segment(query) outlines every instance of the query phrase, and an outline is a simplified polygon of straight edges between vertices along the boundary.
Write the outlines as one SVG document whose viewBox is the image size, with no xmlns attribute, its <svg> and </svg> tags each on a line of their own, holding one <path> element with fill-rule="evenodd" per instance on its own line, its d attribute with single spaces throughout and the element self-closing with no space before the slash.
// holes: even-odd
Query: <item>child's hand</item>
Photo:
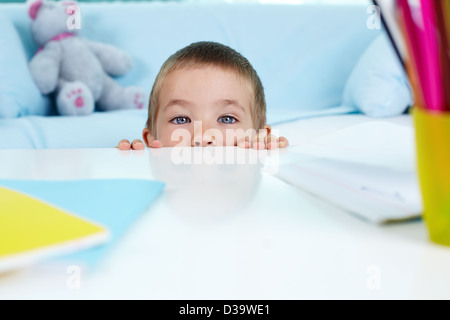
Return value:
<svg viewBox="0 0 450 320">
<path fill-rule="evenodd" d="M 271 128 L 269 125 L 265 125 L 266 133 L 260 134 L 255 135 L 251 140 L 247 137 L 244 138 L 237 142 L 237 146 L 242 148 L 265 149 L 272 150 L 270 149 L 286 148 L 289 144 L 288 140 L 284 137 L 280 137 L 278 138 L 271 133 Z"/>
<path fill-rule="evenodd" d="M 237 142 L 237 146 L 242 148 L 265 149 L 273 149 L 284 148 L 288 146 L 289 144 L 288 140 L 284 137 L 280 137 L 278 138 L 271 133 L 271 127 L 268 125 L 266 125 L 264 130 L 251 138 L 246 137 Z M 162 148 L 163 146 L 160 140 L 154 140 L 152 136 L 148 133 L 148 129 L 144 129 L 144 139 L 145 143 L 138 139 L 134 139 L 132 143 L 125 139 L 121 140 L 116 148 L 120 150 L 141 150 L 145 149 L 145 145 L 151 148 Z"/>
<path fill-rule="evenodd" d="M 120 150 L 141 150 L 145 149 L 145 145 L 141 140 L 137 139 L 133 140 L 132 144 L 128 140 L 124 139 L 122 140 L 121 140 L 116 148 Z M 161 142 L 157 140 L 155 140 L 150 143 L 149 147 L 154 148 L 161 148 L 162 146 Z"/>
</svg>

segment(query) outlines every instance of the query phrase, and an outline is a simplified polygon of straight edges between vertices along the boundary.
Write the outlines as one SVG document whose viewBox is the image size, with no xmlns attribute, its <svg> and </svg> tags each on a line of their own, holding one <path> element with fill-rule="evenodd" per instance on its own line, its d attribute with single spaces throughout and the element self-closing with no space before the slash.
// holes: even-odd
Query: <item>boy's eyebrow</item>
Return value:
<svg viewBox="0 0 450 320">
<path fill-rule="evenodd" d="M 172 99 L 164 106 L 163 110 L 169 109 L 168 108 L 176 105 L 187 106 L 191 105 L 191 103 L 189 101 L 181 99 Z"/>
<path fill-rule="evenodd" d="M 224 107 L 229 105 L 233 105 L 239 108 L 245 113 L 245 109 L 237 100 L 229 99 L 221 99 L 216 102 L 216 103 Z"/>
<path fill-rule="evenodd" d="M 223 107 L 231 105 L 235 106 L 242 110 L 245 114 L 245 109 L 237 100 L 231 99 L 221 99 L 216 101 L 216 105 Z M 163 110 L 165 110 L 175 105 L 188 106 L 193 105 L 189 101 L 181 99 L 172 99 L 164 106 Z"/>
</svg>

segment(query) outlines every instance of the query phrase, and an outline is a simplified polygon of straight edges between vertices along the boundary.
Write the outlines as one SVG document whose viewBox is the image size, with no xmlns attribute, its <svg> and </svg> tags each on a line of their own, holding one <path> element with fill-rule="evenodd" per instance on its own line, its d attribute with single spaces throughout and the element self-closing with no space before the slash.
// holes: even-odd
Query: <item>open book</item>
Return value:
<svg viewBox="0 0 450 320">
<path fill-rule="evenodd" d="M 370 222 L 380 224 L 396 221 L 407 220 L 420 217 L 422 213 L 422 204 L 419 186 L 415 168 L 415 155 L 413 129 L 409 127 L 381 121 L 373 121 L 348 128 L 334 133 L 322 138 L 292 148 L 293 157 L 291 162 L 281 166 L 277 174 L 279 178 L 340 207 L 357 216 Z"/>
</svg>

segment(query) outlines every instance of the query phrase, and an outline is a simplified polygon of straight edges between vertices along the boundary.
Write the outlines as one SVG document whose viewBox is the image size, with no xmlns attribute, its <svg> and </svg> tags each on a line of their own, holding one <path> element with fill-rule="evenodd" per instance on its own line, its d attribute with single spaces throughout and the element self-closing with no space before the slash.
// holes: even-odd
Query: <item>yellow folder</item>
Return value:
<svg viewBox="0 0 450 320">
<path fill-rule="evenodd" d="M 0 272 L 30 264 L 55 255 L 68 253 L 94 246 L 107 241 L 109 236 L 107 229 L 95 223 L 80 218 L 75 215 L 31 197 L 6 188 L 0 187 Z"/>
</svg>

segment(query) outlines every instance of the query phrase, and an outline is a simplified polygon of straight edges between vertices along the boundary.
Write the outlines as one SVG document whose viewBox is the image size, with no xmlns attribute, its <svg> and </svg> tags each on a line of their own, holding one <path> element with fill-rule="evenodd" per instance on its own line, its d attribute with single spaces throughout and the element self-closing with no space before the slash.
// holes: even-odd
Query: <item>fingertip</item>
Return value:
<svg viewBox="0 0 450 320">
<path fill-rule="evenodd" d="M 289 144 L 288 140 L 284 137 L 280 137 L 279 140 L 279 146 L 280 148 L 284 148 L 288 146 Z"/>
<path fill-rule="evenodd" d="M 131 149 L 136 150 L 140 150 L 144 149 L 144 145 L 142 141 L 138 139 L 136 139 L 132 141 L 131 145 Z"/>
<path fill-rule="evenodd" d="M 269 142 L 267 145 L 267 149 L 273 150 L 271 149 L 276 149 L 278 148 L 278 144 L 275 142 Z"/>
<path fill-rule="evenodd" d="M 250 145 L 247 139 L 244 139 L 240 140 L 237 144 L 238 147 L 246 149 L 250 147 Z"/>
<path fill-rule="evenodd" d="M 119 142 L 119 143 L 117 148 L 120 150 L 130 150 L 131 146 L 129 142 L 127 141 L 123 141 Z"/>
<path fill-rule="evenodd" d="M 162 143 L 159 140 L 155 140 L 151 142 L 150 147 L 153 148 L 160 148 L 162 147 Z"/>
<path fill-rule="evenodd" d="M 144 150 L 145 147 L 143 143 L 141 142 L 137 142 L 133 145 L 133 149 L 136 150 Z"/>
<path fill-rule="evenodd" d="M 279 148 L 285 148 L 289 145 L 287 140 L 280 140 L 278 144 L 279 144 Z"/>
<path fill-rule="evenodd" d="M 257 142 L 253 143 L 253 149 L 259 150 L 264 149 L 265 149 L 265 143 L 260 142 Z"/>
</svg>

